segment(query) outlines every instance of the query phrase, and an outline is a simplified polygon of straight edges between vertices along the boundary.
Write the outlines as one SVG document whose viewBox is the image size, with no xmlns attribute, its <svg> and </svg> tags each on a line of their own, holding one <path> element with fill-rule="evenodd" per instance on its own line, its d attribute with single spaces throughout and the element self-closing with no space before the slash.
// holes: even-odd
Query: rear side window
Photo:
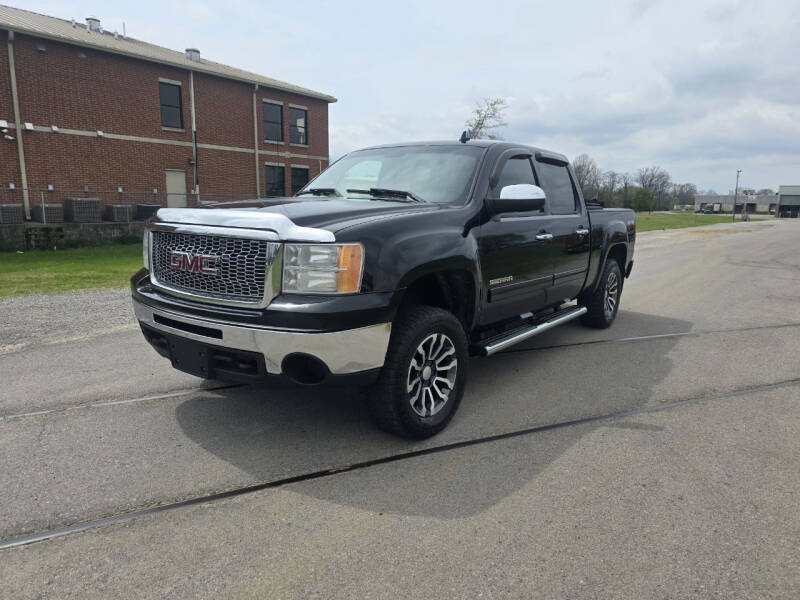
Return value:
<svg viewBox="0 0 800 600">
<path fill-rule="evenodd" d="M 527 157 L 516 157 L 508 160 L 504 166 L 497 183 L 490 191 L 490 196 L 494 198 L 499 198 L 502 188 L 510 185 L 523 184 L 537 185 L 530 161 Z"/>
<path fill-rule="evenodd" d="M 570 175 L 566 166 L 564 166 L 541 162 L 537 162 L 537 168 L 541 181 L 541 186 L 545 191 L 551 214 L 574 214 L 577 210 L 577 200 Z"/>
</svg>

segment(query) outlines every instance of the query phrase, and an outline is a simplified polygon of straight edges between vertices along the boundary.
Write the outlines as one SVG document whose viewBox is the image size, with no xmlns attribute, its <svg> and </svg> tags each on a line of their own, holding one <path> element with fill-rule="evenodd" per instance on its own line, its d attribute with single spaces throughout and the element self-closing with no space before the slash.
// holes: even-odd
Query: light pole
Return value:
<svg viewBox="0 0 800 600">
<path fill-rule="evenodd" d="M 739 177 L 742 170 L 738 169 L 736 173 L 736 181 L 735 194 L 732 212 L 732 222 L 735 222 L 735 210 L 737 202 L 738 196 L 738 187 Z"/>
</svg>

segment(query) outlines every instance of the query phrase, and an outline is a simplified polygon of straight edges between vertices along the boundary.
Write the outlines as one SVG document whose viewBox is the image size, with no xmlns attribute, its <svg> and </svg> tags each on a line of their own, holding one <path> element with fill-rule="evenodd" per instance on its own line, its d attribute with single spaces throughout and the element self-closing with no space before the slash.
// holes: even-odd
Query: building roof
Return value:
<svg viewBox="0 0 800 600">
<path fill-rule="evenodd" d="M 90 31 L 85 24 L 58 18 L 0 4 L 0 28 L 42 38 L 46 38 L 80 46 L 154 62 L 244 82 L 257 84 L 276 89 L 324 100 L 328 102 L 336 102 L 336 98 L 329 95 L 202 58 L 198 61 L 189 60 L 184 53 L 104 30 L 98 31 Z"/>
<path fill-rule="evenodd" d="M 800 185 L 780 185 L 779 188 L 779 195 L 800 195 Z"/>
</svg>

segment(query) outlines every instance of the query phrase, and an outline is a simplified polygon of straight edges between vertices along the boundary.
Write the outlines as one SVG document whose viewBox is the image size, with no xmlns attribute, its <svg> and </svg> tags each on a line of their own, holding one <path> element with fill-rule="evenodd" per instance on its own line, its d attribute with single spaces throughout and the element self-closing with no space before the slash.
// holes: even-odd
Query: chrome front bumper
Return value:
<svg viewBox="0 0 800 600">
<path fill-rule="evenodd" d="M 291 354 L 300 353 L 313 356 L 324 362 L 333 375 L 358 373 L 383 366 L 390 336 L 390 323 L 380 324 L 354 329 L 325 333 L 302 333 L 280 330 L 245 326 L 188 316 L 181 313 L 154 308 L 133 299 L 134 312 L 137 319 L 152 329 L 217 346 L 260 353 L 264 356 L 267 372 L 271 374 L 281 374 L 283 358 Z M 207 336 L 170 326 L 156 321 L 156 316 L 191 326 L 207 328 L 221 333 L 221 338 Z"/>
</svg>

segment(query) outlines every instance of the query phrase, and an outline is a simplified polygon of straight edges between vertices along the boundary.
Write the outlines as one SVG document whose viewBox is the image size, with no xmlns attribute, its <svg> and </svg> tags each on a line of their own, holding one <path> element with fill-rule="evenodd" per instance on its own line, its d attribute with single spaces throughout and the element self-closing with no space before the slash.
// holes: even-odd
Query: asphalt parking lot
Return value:
<svg viewBox="0 0 800 600">
<path fill-rule="evenodd" d="M 641 234 L 632 278 L 626 282 L 617 323 L 603 332 L 568 324 L 491 358 L 473 360 L 465 400 L 450 427 L 429 441 L 413 443 L 375 431 L 353 390 L 228 386 L 180 374 L 148 347 L 134 323 L 125 290 L 0 300 L 0 598 L 208 597 L 340 598 L 799 598 L 800 587 L 800 220 L 768 221 Z M 91 525 L 68 533 L 61 528 L 84 523 Z M 38 533 L 47 539 L 16 546 Z"/>
</svg>

